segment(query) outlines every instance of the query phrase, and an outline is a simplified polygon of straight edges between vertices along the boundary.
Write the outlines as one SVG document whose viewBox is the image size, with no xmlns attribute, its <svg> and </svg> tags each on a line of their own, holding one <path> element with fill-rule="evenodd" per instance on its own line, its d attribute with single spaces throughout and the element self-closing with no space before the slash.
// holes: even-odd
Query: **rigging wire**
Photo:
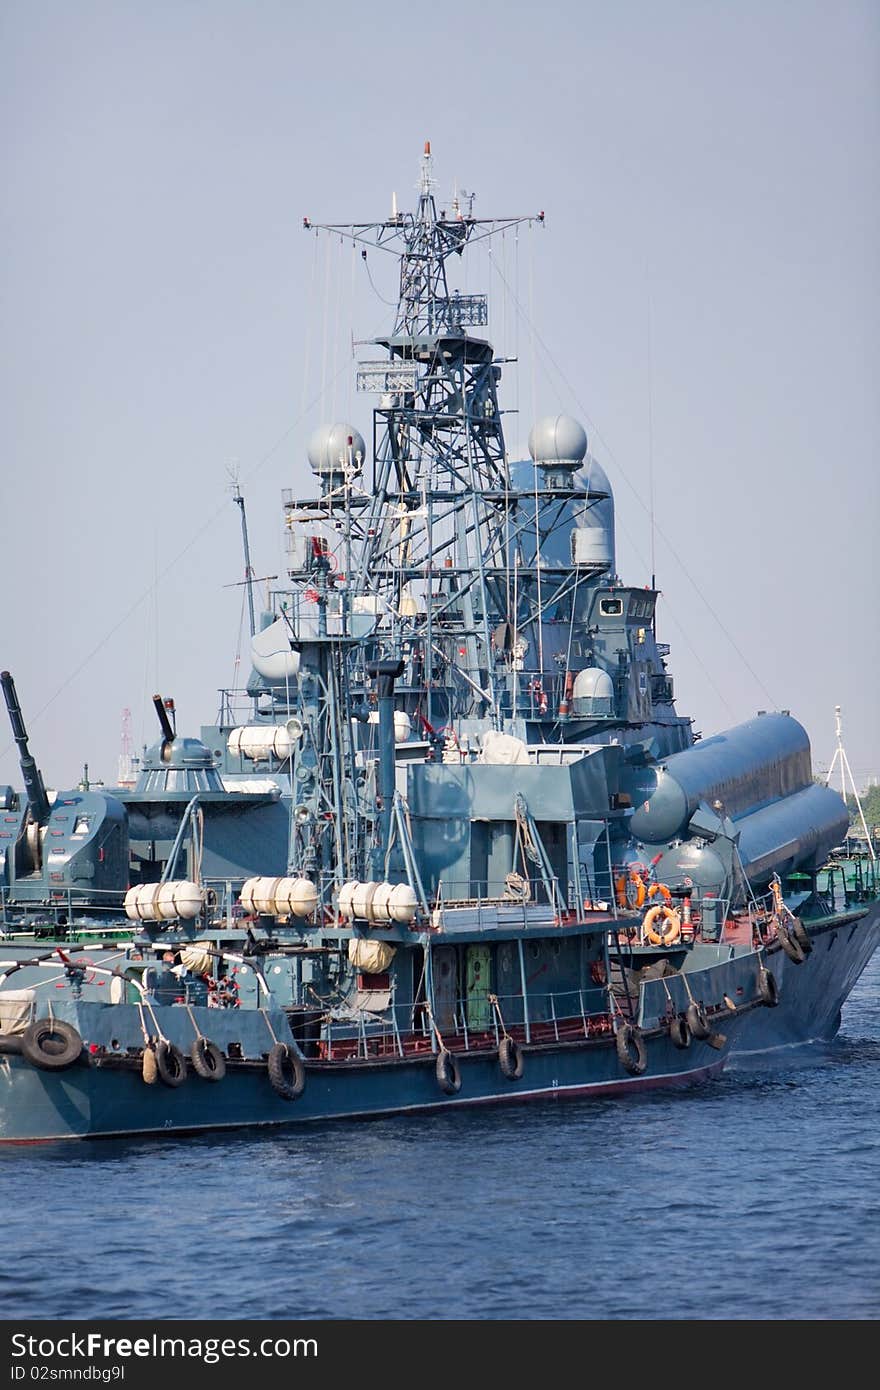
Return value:
<svg viewBox="0 0 880 1390">
<path fill-rule="evenodd" d="M 233 691 L 237 689 L 237 682 L 240 670 L 241 656 L 245 615 L 247 588 L 246 583 L 242 588 L 242 598 L 235 653 L 233 664 L 233 673 L 231 687 Z"/>
<path fill-rule="evenodd" d="M 314 336 L 315 306 L 319 240 L 316 232 L 314 239 L 314 251 L 311 263 L 311 271 L 307 299 L 307 316 L 305 350 L 303 358 L 303 369 L 300 408 L 301 415 L 305 415 L 306 401 L 309 384 Z"/>
<path fill-rule="evenodd" d="M 356 247 L 351 245 L 351 257 L 349 293 L 349 309 L 347 320 L 349 326 L 353 325 L 355 318 L 355 295 Z M 346 419 L 350 420 L 352 413 L 352 395 L 354 376 L 354 372 L 349 370 L 347 380 L 346 407 Z M 355 357 L 353 333 L 349 332 L 349 361 L 353 361 Z"/>
<path fill-rule="evenodd" d="M 42 706 L 28 719 L 32 722 L 38 721 L 142 605 L 146 601 L 151 598 L 156 584 L 164 579 L 196 545 L 202 538 L 228 511 L 228 498 L 224 495 L 223 501 L 205 520 L 148 586 L 131 602 L 118 619 L 73 669 Z M 244 476 L 244 482 L 252 480 L 263 466 L 274 456 L 300 426 L 307 415 L 320 401 L 320 392 L 309 400 L 304 411 L 290 424 Z M 0 750 L 0 758 L 4 757 L 14 746 L 13 740 Z M 348 366 L 346 362 L 339 370 L 338 376 Z"/>
<path fill-rule="evenodd" d="M 651 569 L 651 587 L 656 590 L 656 567 L 655 544 L 656 533 L 654 483 L 653 413 L 653 317 L 650 290 L 650 282 L 648 282 L 648 465 Z M 646 278 L 648 273 L 646 264 Z"/>
<path fill-rule="evenodd" d="M 541 564 L 541 547 L 539 513 L 538 470 L 536 464 L 533 468 L 535 514 L 535 566 L 537 585 L 537 615 L 536 619 L 538 646 L 538 664 L 540 678 L 543 682 L 544 669 L 542 603 Z M 528 271 L 529 304 L 532 311 L 528 319 L 531 332 L 530 353 L 531 362 L 532 418 L 537 418 L 535 331 L 533 313 L 534 291 L 534 265 L 532 231 L 530 224 Z"/>
<path fill-rule="evenodd" d="M 778 703 L 761 678 L 755 670 L 681 558 L 680 554 L 660 525 L 655 523 L 656 532 L 664 542 L 672 557 L 722 633 L 728 640 L 741 661 L 771 704 L 778 708 Z M 599 440 L 618 473 L 644 510 L 649 510 L 643 498 L 624 470 L 572 384 L 567 377 L 533 323 L 529 325 L 533 336 L 586 420 L 594 436 Z M 526 310 L 520 306 L 524 317 L 528 320 L 529 316 Z M 499 273 L 497 263 L 494 270 Z"/>
<path fill-rule="evenodd" d="M 339 264 L 336 268 L 335 274 L 336 286 L 336 298 L 332 350 L 332 362 L 334 366 L 340 359 L 340 324 L 342 289 L 343 277 L 341 273 L 342 261 L 343 239 L 339 238 L 338 249 Z M 336 378 L 335 376 L 331 393 L 330 414 L 335 421 L 336 417 Z"/>
<path fill-rule="evenodd" d="M 397 302 L 386 299 L 379 291 L 373 280 L 366 252 L 366 248 L 364 248 L 361 253 L 362 260 L 367 276 L 370 285 L 375 295 L 383 304 L 393 309 L 397 309 Z"/>
</svg>

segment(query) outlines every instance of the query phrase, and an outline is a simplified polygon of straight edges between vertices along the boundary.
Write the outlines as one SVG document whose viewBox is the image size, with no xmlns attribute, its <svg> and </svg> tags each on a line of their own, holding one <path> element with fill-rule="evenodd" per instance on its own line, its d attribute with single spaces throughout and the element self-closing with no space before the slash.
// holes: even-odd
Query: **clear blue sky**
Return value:
<svg viewBox="0 0 880 1390">
<path fill-rule="evenodd" d="M 431 138 L 441 199 L 458 179 L 482 215 L 546 209 L 547 226 L 462 269 L 461 288 L 489 290 L 496 348 L 521 359 L 503 383 L 511 453 L 522 453 L 533 414 L 564 409 L 582 418 L 617 493 L 619 569 L 634 583 L 649 581 L 648 464 L 653 433 L 661 639 L 670 640 L 680 708 L 707 734 L 773 706 L 790 708 L 808 726 L 819 765 L 833 753 L 833 705 L 843 705 L 848 756 L 861 777 L 880 774 L 878 630 L 880 218 L 880 6 L 867 0 L 706 3 L 483 3 L 476 7 L 303 5 L 272 0 L 4 1 L 0 10 L 3 170 L 2 496 L 0 539 L 6 576 L 0 658 L 15 674 L 47 785 L 71 785 L 87 758 L 94 775 L 115 776 L 123 706 L 132 708 L 135 740 L 155 734 L 147 701 L 154 688 L 175 696 L 187 731 L 214 717 L 217 687 L 232 682 L 240 614 L 238 521 L 225 470 L 236 459 L 249 507 L 257 573 L 277 573 L 281 560 L 279 489 L 306 483 L 305 440 L 326 415 L 348 413 L 368 436 L 369 400 L 350 391 L 350 342 L 387 328 L 389 313 L 347 251 L 314 246 L 300 219 L 369 219 L 412 202 L 422 142 Z M 12 752 L 0 755 L 0 780 L 20 780 Z M 375 265 L 379 296 L 393 290 Z"/>
</svg>

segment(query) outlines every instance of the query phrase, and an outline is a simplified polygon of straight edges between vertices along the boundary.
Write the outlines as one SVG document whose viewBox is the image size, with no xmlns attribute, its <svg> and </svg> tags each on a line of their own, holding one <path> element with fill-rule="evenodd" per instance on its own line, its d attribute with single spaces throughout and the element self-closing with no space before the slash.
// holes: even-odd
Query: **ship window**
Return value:
<svg viewBox="0 0 880 1390">
<path fill-rule="evenodd" d="M 600 601 L 600 614 L 603 616 L 620 616 L 623 611 L 623 604 L 621 598 L 602 598 Z"/>
</svg>

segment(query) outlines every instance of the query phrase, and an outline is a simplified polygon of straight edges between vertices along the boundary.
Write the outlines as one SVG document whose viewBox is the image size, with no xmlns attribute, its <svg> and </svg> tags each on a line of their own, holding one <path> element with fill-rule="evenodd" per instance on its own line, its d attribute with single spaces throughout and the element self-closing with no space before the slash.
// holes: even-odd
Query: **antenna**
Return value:
<svg viewBox="0 0 880 1390">
<path fill-rule="evenodd" d="M 646 259 L 646 271 L 648 302 L 648 457 L 650 532 L 651 578 L 652 591 L 656 589 L 656 572 L 655 549 L 656 536 L 654 486 L 653 408 L 653 318 L 649 271 L 649 267 Z"/>
<path fill-rule="evenodd" d="M 130 708 L 126 707 L 122 712 L 120 747 L 120 752 L 118 760 L 118 786 L 131 786 L 135 783 L 134 770 L 134 761 L 132 753 L 132 718 Z"/>
<path fill-rule="evenodd" d="M 421 164 L 419 190 L 422 199 L 429 198 L 434 184 L 433 173 L 433 161 L 430 141 L 426 140 Z"/>
<path fill-rule="evenodd" d="M 847 777 L 856 804 L 861 824 L 872 861 L 877 858 L 867 825 L 861 801 L 842 740 L 842 723 L 841 706 L 836 705 L 835 712 L 837 747 L 826 777 L 826 787 L 830 783 L 835 767 L 839 765 L 841 797 L 845 800 L 847 795 Z"/>
<path fill-rule="evenodd" d="M 237 468 L 230 468 L 230 475 L 234 501 L 240 510 L 245 567 L 244 582 L 247 588 L 250 636 L 254 637 L 256 629 L 253 593 L 253 585 L 254 573 L 251 565 L 246 515 L 245 502 L 240 489 Z"/>
</svg>

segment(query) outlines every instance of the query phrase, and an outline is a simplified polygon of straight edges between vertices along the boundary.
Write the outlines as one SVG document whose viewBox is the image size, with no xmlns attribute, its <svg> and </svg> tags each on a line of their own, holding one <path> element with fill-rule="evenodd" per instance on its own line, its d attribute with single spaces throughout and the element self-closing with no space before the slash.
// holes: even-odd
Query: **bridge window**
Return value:
<svg viewBox="0 0 880 1390">
<path fill-rule="evenodd" d="M 623 601 L 619 598 L 602 598 L 600 601 L 600 614 L 603 616 L 621 616 L 623 612 Z"/>
</svg>

